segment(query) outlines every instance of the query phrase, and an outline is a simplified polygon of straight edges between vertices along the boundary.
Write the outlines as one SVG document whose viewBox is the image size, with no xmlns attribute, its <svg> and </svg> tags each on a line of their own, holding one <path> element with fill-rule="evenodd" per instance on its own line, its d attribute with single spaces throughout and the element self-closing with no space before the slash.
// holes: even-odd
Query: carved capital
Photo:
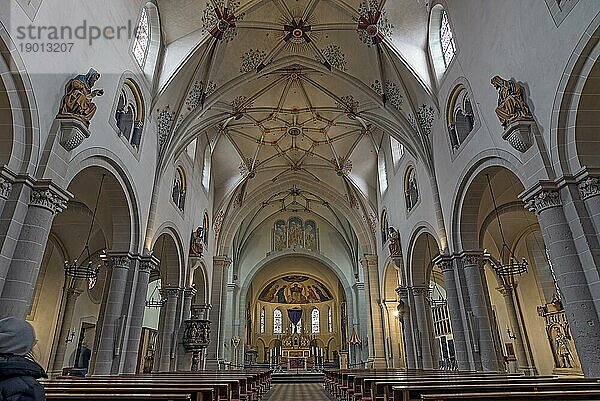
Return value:
<svg viewBox="0 0 600 401">
<path fill-rule="evenodd" d="M 427 287 L 418 286 L 417 286 L 410 287 L 410 289 L 415 296 L 425 296 L 429 295 L 429 288 Z"/>
<path fill-rule="evenodd" d="M 373 267 L 377 267 L 377 255 L 367 254 L 365 254 L 360 260 L 360 262 L 364 269 L 368 269 L 370 266 Z"/>
<path fill-rule="evenodd" d="M 140 260 L 139 267 L 139 271 L 145 273 L 149 273 L 152 271 L 157 269 L 159 265 L 160 261 L 154 256 L 145 256 Z"/>
<path fill-rule="evenodd" d="M 83 292 L 84 291 L 78 288 L 69 288 L 66 292 L 66 297 L 68 301 L 75 301 Z"/>
<path fill-rule="evenodd" d="M 194 287 L 189 287 L 184 290 L 184 298 L 193 298 L 197 293 L 197 289 Z"/>
<path fill-rule="evenodd" d="M 562 205 L 559 192 L 556 190 L 543 190 L 527 201 L 526 207 L 529 211 L 534 212 L 538 214 L 547 209 L 554 207 L 558 207 Z"/>
<path fill-rule="evenodd" d="M 580 194 L 582 200 L 586 200 L 592 197 L 600 195 L 600 179 L 595 177 L 589 177 L 582 182 L 578 186 Z"/>
<path fill-rule="evenodd" d="M 4 177 L 0 177 L 0 198 L 3 199 L 7 199 L 9 196 L 12 189 L 12 182 L 8 180 L 8 179 Z"/>
<path fill-rule="evenodd" d="M 50 211 L 54 214 L 59 213 L 66 209 L 67 199 L 48 188 L 42 188 L 38 189 L 33 189 L 30 196 L 30 205 L 39 207 L 44 208 Z"/>
<path fill-rule="evenodd" d="M 496 288 L 504 297 L 508 297 L 512 295 L 513 292 L 516 287 L 516 284 L 512 285 L 504 285 L 497 288 Z"/>
<path fill-rule="evenodd" d="M 408 295 L 408 291 L 407 287 L 401 286 L 397 288 L 395 290 L 399 298 L 403 298 L 407 296 Z"/>
<path fill-rule="evenodd" d="M 468 254 L 463 254 L 462 257 L 463 266 L 476 266 L 480 268 L 483 268 L 484 264 L 484 259 L 482 254 L 478 253 L 466 253 Z"/>
<path fill-rule="evenodd" d="M 228 269 L 232 262 L 231 259 L 226 256 L 216 256 L 214 257 L 213 258 L 213 268 L 217 268 L 219 267 L 223 269 Z"/>
<path fill-rule="evenodd" d="M 171 286 L 165 286 L 159 290 L 162 299 L 176 299 L 179 295 L 181 289 L 179 287 Z"/>
<path fill-rule="evenodd" d="M 116 268 L 129 269 L 131 261 L 131 258 L 129 254 L 109 254 L 104 262 L 106 266 L 112 269 Z"/>
</svg>

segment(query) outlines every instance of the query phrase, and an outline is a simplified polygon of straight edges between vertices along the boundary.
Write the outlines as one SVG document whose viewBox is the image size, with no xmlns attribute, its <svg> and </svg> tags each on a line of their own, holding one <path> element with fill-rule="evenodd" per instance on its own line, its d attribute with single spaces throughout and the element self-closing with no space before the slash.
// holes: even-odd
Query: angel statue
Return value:
<svg viewBox="0 0 600 401">
<path fill-rule="evenodd" d="M 525 91 L 524 87 L 513 79 L 509 80 L 505 80 L 499 76 L 495 76 L 491 79 L 491 83 L 499 94 L 498 105 L 495 110 L 498 117 L 503 127 L 505 127 L 517 120 L 532 120 L 533 118 L 525 99 Z"/>
<path fill-rule="evenodd" d="M 93 98 L 101 96 L 105 93 L 103 89 L 92 89 L 96 82 L 100 78 L 100 74 L 92 68 L 86 75 L 79 75 L 69 81 L 66 87 L 65 94 L 62 100 L 60 109 L 57 118 L 60 119 L 76 119 L 80 121 L 88 127 L 97 110 L 97 106 L 93 103 Z"/>
</svg>

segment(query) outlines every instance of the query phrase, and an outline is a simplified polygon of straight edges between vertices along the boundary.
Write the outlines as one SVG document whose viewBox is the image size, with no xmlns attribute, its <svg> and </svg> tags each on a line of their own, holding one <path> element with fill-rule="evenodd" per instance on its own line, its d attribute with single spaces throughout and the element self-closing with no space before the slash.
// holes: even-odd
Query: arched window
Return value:
<svg viewBox="0 0 600 401">
<path fill-rule="evenodd" d="M 384 210 L 382 211 L 381 220 L 381 231 L 382 243 L 385 243 L 388 239 L 388 232 L 389 224 L 387 212 L 388 211 Z"/>
<path fill-rule="evenodd" d="M 328 329 L 329 333 L 332 333 L 333 331 L 333 316 L 331 307 L 328 307 Z"/>
<path fill-rule="evenodd" d="M 262 307 L 260 313 L 260 333 L 263 334 L 265 333 L 266 319 L 266 314 L 265 309 L 266 308 Z"/>
<path fill-rule="evenodd" d="M 135 35 L 131 51 L 137 63 L 148 78 L 152 78 L 160 50 L 160 26 L 158 10 L 155 4 L 149 2 L 144 7 L 141 12 L 137 26 L 135 31 Z"/>
<path fill-rule="evenodd" d="M 144 103 L 138 85 L 132 80 L 127 77 L 124 81 L 120 92 L 115 113 L 115 119 L 119 134 L 123 136 L 134 148 L 138 149 L 140 145 L 144 122 Z"/>
<path fill-rule="evenodd" d="M 204 237 L 203 239 L 205 246 L 208 246 L 208 234 L 210 226 L 209 223 L 209 216 L 207 212 L 204 213 L 203 222 L 203 229 Z"/>
<path fill-rule="evenodd" d="M 186 181 L 184 172 L 182 167 L 178 166 L 175 171 L 175 175 L 174 180 L 172 192 L 172 200 L 180 210 L 184 211 L 186 192 Z"/>
<path fill-rule="evenodd" d="M 274 313 L 273 314 L 273 333 L 276 334 L 282 334 L 283 330 L 283 318 L 282 313 L 280 309 L 275 309 Z"/>
<path fill-rule="evenodd" d="M 392 158 L 393 164 L 395 169 L 397 168 L 400 161 L 404 154 L 404 145 L 398 141 L 398 140 L 393 137 L 390 136 L 390 142 Z"/>
<path fill-rule="evenodd" d="M 441 4 L 437 4 L 432 9 L 430 17 L 429 38 L 429 47 L 435 69 L 439 78 L 444 73 L 454 58 L 458 50 L 456 44 L 452 28 L 448 14 Z"/>
<path fill-rule="evenodd" d="M 211 153 L 210 144 L 207 144 L 206 148 L 205 148 L 203 165 L 202 180 L 202 184 L 204 188 L 208 191 L 210 186 L 211 172 Z"/>
<path fill-rule="evenodd" d="M 410 166 L 405 175 L 404 186 L 405 192 L 406 206 L 408 211 L 412 210 L 416 204 L 418 200 L 419 196 L 416 175 L 414 167 Z"/>
<path fill-rule="evenodd" d="M 470 94 L 464 84 L 458 84 L 453 90 L 450 96 L 447 109 L 447 117 L 448 131 L 451 145 L 453 149 L 458 149 L 467 137 L 475 128 L 476 116 L 473 108 Z"/>
<path fill-rule="evenodd" d="M 381 195 L 382 195 L 387 191 L 388 185 L 387 170 L 386 168 L 385 157 L 383 153 L 384 152 L 380 152 L 378 160 L 378 169 L 379 187 Z"/>
<path fill-rule="evenodd" d="M 311 333 L 314 334 L 318 334 L 320 331 L 320 314 L 319 309 L 315 307 L 315 308 L 312 309 L 311 314 Z"/>
</svg>

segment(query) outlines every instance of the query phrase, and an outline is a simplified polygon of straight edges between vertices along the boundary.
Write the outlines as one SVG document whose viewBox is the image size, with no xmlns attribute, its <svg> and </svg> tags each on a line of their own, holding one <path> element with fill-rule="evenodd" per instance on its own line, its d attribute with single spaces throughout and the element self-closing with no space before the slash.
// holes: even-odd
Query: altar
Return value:
<svg viewBox="0 0 600 401">
<path fill-rule="evenodd" d="M 289 358 L 288 359 L 288 371 L 293 370 L 301 370 L 306 371 L 307 369 L 307 358 L 305 357 L 291 357 Z"/>
</svg>

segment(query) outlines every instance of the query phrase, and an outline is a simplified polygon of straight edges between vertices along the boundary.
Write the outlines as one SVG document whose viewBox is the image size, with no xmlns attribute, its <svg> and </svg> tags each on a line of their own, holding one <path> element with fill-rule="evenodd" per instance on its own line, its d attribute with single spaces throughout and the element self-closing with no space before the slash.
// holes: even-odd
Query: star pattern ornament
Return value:
<svg viewBox="0 0 600 401">
<path fill-rule="evenodd" d="M 378 9 L 378 5 L 376 1 L 370 0 L 366 0 L 365 2 L 361 2 L 359 6 L 359 10 L 360 18 L 355 19 L 358 23 L 357 30 L 361 41 L 369 46 L 374 45 L 376 46 L 383 42 L 384 38 L 392 33 L 393 26 L 388 20 L 385 9 Z"/>
<path fill-rule="evenodd" d="M 235 15 L 235 9 L 239 6 L 239 2 L 229 2 L 229 8 L 224 5 L 223 0 L 214 6 L 210 3 L 207 3 L 202 17 L 203 27 L 211 36 L 218 40 L 223 40 L 227 42 L 231 41 L 237 34 L 236 27 L 236 21 L 243 19 L 243 14 L 238 16 Z"/>
</svg>

